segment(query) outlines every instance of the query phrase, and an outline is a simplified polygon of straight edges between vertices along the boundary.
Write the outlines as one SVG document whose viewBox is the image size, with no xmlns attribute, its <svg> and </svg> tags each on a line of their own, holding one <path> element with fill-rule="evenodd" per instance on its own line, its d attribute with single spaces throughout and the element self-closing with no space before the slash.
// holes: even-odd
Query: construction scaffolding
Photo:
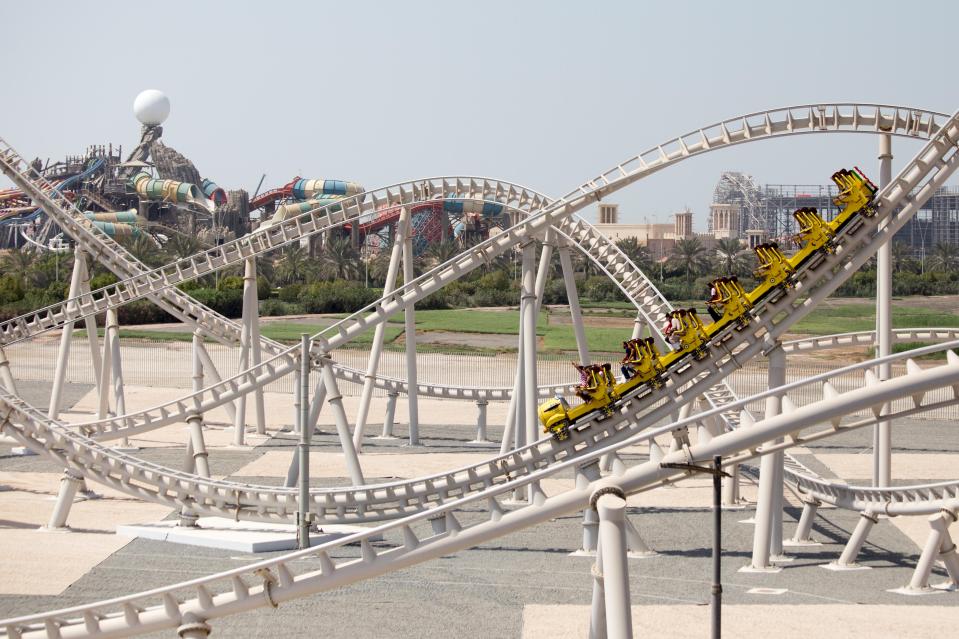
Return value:
<svg viewBox="0 0 959 639">
<path fill-rule="evenodd" d="M 737 172 L 723 172 L 714 191 L 713 203 L 737 206 L 739 213 L 737 223 L 738 237 L 746 238 L 749 231 L 763 230 L 770 240 L 784 241 L 796 233 L 796 224 L 792 214 L 795 210 L 805 207 L 815 207 L 825 219 L 832 219 L 839 211 L 832 201 L 838 194 L 835 185 L 773 184 L 759 185 L 752 176 Z M 959 246 L 959 187 L 942 187 L 923 206 L 915 217 L 908 222 L 896 235 L 894 241 L 906 244 L 916 257 L 923 258 L 939 243 Z M 711 215 L 708 221 L 710 233 L 714 231 L 714 221 Z"/>
</svg>

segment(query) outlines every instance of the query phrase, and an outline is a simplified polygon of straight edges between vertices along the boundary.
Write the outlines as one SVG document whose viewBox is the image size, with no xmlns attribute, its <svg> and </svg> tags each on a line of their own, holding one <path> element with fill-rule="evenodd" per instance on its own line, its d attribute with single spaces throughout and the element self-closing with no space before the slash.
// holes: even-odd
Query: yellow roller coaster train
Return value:
<svg viewBox="0 0 959 639">
<path fill-rule="evenodd" d="M 840 192 L 833 202 L 842 209 L 832 221 L 823 220 L 815 208 L 800 208 L 793 213 L 800 230 L 793 239 L 800 248 L 788 258 L 774 242 L 762 244 L 754 248 L 759 263 L 754 275 L 761 281 L 752 291 L 746 292 L 735 277 L 717 279 L 712 282 L 714 297 L 707 303 L 720 314 L 719 319 L 705 326 L 693 309 L 678 309 L 669 313 L 671 340 L 674 350 L 661 355 L 652 338 L 627 340 L 623 344 L 625 355 L 622 362 L 627 380 L 617 384 L 609 363 L 580 366 L 574 364 L 581 374 L 581 383 L 575 391 L 582 403 L 572 406 L 560 396 L 539 405 L 539 416 L 545 432 L 562 441 L 568 438 L 572 427 L 594 413 L 599 420 L 612 415 L 620 401 L 644 385 L 653 391 L 662 387 L 670 371 L 690 356 L 698 360 L 708 357 L 710 345 L 721 343 L 729 327 L 740 331 L 752 321 L 751 309 L 776 291 L 791 288 L 796 271 L 814 264 L 826 253 L 833 253 L 836 235 L 847 228 L 851 230 L 865 218 L 874 215 L 873 201 L 877 187 L 856 167 L 852 170 L 843 169 L 830 176 Z"/>
</svg>

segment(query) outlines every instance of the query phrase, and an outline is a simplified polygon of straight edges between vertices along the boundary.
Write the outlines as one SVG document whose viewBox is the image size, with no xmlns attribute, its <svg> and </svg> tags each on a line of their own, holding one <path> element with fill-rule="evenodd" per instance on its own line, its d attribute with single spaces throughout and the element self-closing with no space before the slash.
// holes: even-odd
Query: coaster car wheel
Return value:
<svg viewBox="0 0 959 639">
<path fill-rule="evenodd" d="M 553 437 L 557 441 L 564 441 L 570 438 L 570 434 L 569 427 L 570 425 L 568 421 L 564 421 L 551 427 L 550 431 Z"/>
</svg>

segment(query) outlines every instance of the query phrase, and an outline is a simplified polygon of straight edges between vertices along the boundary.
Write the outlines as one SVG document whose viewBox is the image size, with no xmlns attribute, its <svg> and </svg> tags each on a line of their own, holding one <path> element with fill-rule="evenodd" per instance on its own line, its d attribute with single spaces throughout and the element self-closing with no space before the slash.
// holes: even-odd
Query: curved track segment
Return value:
<svg viewBox="0 0 959 639">
<path fill-rule="evenodd" d="M 802 430 L 901 398 L 926 396 L 931 390 L 959 386 L 959 364 L 949 364 L 853 391 L 763 421 L 624 471 L 621 475 L 589 481 L 584 477 L 574 488 L 548 498 L 539 491 L 532 504 L 507 513 L 500 501 L 522 485 L 536 485 L 546 476 L 598 458 L 638 439 L 623 441 L 618 446 L 593 448 L 585 458 L 569 461 L 412 516 L 332 542 L 226 572 L 120 598 L 62 610 L 0 621 L 6 637 L 26 638 L 125 637 L 179 626 L 187 613 L 206 620 L 270 606 L 395 571 L 487 542 L 515 531 L 588 507 L 592 494 L 601 487 L 616 486 L 628 495 L 685 477 L 682 471 L 662 467 L 661 462 L 688 462 L 723 456 L 729 465 L 797 443 L 835 434 L 837 428 L 804 438 Z M 455 513 L 466 506 L 485 506 L 491 517 L 486 521 L 462 522 Z M 948 400 L 924 405 L 920 399 L 917 407 L 896 412 L 892 418 L 959 403 L 959 393 Z M 333 550 L 359 542 L 361 558 L 331 558 Z M 297 574 L 297 559 L 304 557 L 319 559 L 322 570 Z M 445 532 L 435 533 L 429 520 L 444 518 Z M 382 536 L 391 542 L 390 548 L 374 547 L 370 540 Z M 878 421 L 878 417 L 845 427 L 862 427 Z M 789 442 L 780 446 L 763 445 L 780 437 Z"/>
<path fill-rule="evenodd" d="M 485 468 L 490 477 L 503 477 L 524 467 L 523 455 L 547 452 L 551 460 L 538 456 L 534 461 L 545 465 L 585 451 L 595 443 L 610 444 L 635 433 L 637 423 L 651 423 L 697 397 L 739 366 L 739 362 L 759 354 L 764 346 L 811 310 L 815 303 L 832 292 L 873 253 L 877 246 L 888 239 L 952 172 L 959 163 L 955 150 L 959 129 L 955 116 L 891 185 L 878 196 L 876 216 L 864 220 L 854 233 L 838 236 L 836 253 L 827 255 L 814 267 L 799 272 L 796 286 L 776 300 L 755 308 L 756 316 L 747 330 L 719 335 L 711 349 L 711 356 L 702 362 L 689 362 L 671 371 L 666 388 L 654 393 L 643 386 L 627 397 L 614 418 L 597 422 L 593 414 L 580 425 L 580 435 L 588 440 L 578 438 L 564 445 L 548 440 L 501 458 L 498 467 L 494 460 Z M 318 335 L 321 350 L 337 346 L 433 291 L 521 240 L 546 230 L 554 220 L 586 204 L 580 203 L 560 203 L 532 217 L 410 283 L 367 308 L 369 315 L 356 314 Z M 244 389 L 238 379 L 251 374 L 243 373 L 236 378 L 206 389 L 194 396 L 192 406 L 181 401 L 154 411 L 97 424 L 98 429 L 108 422 L 132 432 L 138 427 L 147 428 L 171 419 L 171 415 L 218 404 L 224 396 Z M 354 499 L 336 504 L 339 511 L 353 510 L 360 515 L 385 507 L 393 516 L 410 506 L 411 498 L 419 509 L 437 493 L 443 499 L 443 493 L 429 486 L 426 499 L 403 488 L 399 498 L 397 492 L 354 489 Z M 255 506 L 257 516 L 275 516 L 282 506 L 270 504 Z M 217 509 L 230 500 L 235 507 L 243 507 L 240 498 L 218 495 L 211 500 Z M 467 481 L 466 491 L 479 490 L 484 484 Z M 882 229 L 875 230 L 880 221 L 887 222 Z M 464 494 L 448 490 L 445 496 Z M 897 213 L 893 213 L 904 201 L 906 205 Z M 182 481 L 191 482 L 195 479 L 187 475 Z M 321 353 L 321 365 L 329 365 Z M 246 382 L 248 387 L 255 386 L 255 380 Z"/>
</svg>

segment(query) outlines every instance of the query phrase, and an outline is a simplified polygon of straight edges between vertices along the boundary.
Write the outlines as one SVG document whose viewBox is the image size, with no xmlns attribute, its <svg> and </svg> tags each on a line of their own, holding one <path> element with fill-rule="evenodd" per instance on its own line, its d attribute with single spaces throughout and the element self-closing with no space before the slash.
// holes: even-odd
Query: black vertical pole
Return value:
<svg viewBox="0 0 959 639">
<path fill-rule="evenodd" d="M 713 509 L 714 523 L 712 557 L 713 569 L 713 582 L 711 590 L 712 595 L 711 612 L 711 639 L 719 639 L 721 635 L 721 612 L 722 596 L 721 573 L 721 560 L 722 544 L 721 527 L 722 509 L 721 505 L 722 485 L 721 456 L 715 456 L 714 461 L 715 472 L 713 476 Z"/>
</svg>

